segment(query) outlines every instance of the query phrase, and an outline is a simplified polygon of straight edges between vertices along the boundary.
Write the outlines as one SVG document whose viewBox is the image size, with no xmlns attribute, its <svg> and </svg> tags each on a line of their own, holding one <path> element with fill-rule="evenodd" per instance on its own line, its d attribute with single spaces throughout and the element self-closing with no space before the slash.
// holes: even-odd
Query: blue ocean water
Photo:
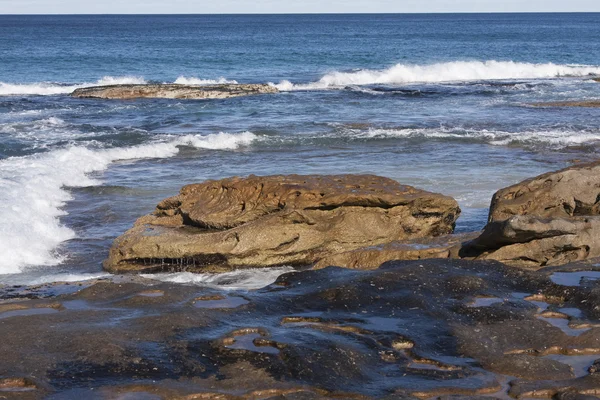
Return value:
<svg viewBox="0 0 600 400">
<path fill-rule="evenodd" d="M 600 135 L 600 108 L 531 108 L 530 103 L 600 98 L 600 84 L 590 78 L 600 75 L 600 14 L 446 14 L 434 15 L 28 16 L 0 16 L 0 198 L 4 206 L 0 213 L 0 283 L 33 282 L 98 275 L 112 240 L 131 226 L 136 218 L 152 210 L 158 201 L 177 192 L 183 184 L 233 175 L 295 173 L 377 173 L 405 183 L 454 196 L 464 210 L 457 228 L 463 232 L 482 228 L 493 191 L 533 175 L 596 157 Z M 107 101 L 69 98 L 75 88 L 109 83 L 148 82 L 209 83 L 228 81 L 272 83 L 283 91 L 278 94 L 222 100 L 159 100 Z M 262 272 L 265 280 L 271 279 L 279 270 Z M 264 283 L 256 273 L 250 278 L 255 286 Z M 215 277 L 192 277 L 218 284 Z M 172 279 L 193 279 L 180 274 Z"/>
</svg>

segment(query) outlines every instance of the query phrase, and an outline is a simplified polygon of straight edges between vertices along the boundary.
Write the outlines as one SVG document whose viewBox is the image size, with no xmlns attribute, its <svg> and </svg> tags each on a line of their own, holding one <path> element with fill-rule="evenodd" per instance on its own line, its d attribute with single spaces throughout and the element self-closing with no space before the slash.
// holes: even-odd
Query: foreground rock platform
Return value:
<svg viewBox="0 0 600 400">
<path fill-rule="evenodd" d="M 199 271 L 223 271 L 240 268 L 286 265 L 299 266 L 312 264 L 327 256 L 353 250 L 367 246 L 375 246 L 398 240 L 432 237 L 451 233 L 460 210 L 456 201 L 449 197 L 402 185 L 390 179 L 371 175 L 304 176 L 291 175 L 262 177 L 232 178 L 185 186 L 177 196 L 162 201 L 153 214 L 140 218 L 131 229 L 115 241 L 104 267 L 110 272 Z"/>
<path fill-rule="evenodd" d="M 123 84 L 119 85 L 100 86 L 77 89 L 70 95 L 77 98 L 120 99 L 154 98 L 175 99 L 221 99 L 251 95 L 275 93 L 279 92 L 276 87 L 266 84 L 226 84 L 204 85 L 160 84 Z"/>
<path fill-rule="evenodd" d="M 145 280 L 134 275 L 115 280 L 66 284 L 66 294 L 44 298 L 43 288 L 3 288 L 0 293 L 0 398 L 30 399 L 55 398 L 118 399 L 295 399 L 399 399 L 458 398 L 449 396 L 485 396 L 505 398 L 599 395 L 600 391 L 600 271 L 590 271 L 591 266 L 581 264 L 532 272 L 490 261 L 428 260 L 387 263 L 372 272 L 330 267 L 315 271 L 293 272 L 280 276 L 273 285 L 254 291 L 223 291 L 195 286 Z"/>
</svg>

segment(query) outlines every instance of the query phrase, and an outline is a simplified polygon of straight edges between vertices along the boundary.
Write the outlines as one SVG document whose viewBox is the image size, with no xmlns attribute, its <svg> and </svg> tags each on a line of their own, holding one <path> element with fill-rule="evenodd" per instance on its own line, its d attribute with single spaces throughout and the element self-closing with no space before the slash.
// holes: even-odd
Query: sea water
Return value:
<svg viewBox="0 0 600 400">
<path fill-rule="evenodd" d="M 21 284 L 104 276 L 101 265 L 114 238 L 129 228 L 138 217 L 152 211 L 159 200 L 175 194 L 185 184 L 235 175 L 373 173 L 456 198 L 463 211 L 456 230 L 466 232 L 484 227 L 491 196 L 496 190 L 537 174 L 596 158 L 600 139 L 600 108 L 532 108 L 532 103 L 600 98 L 600 84 L 589 78 L 600 75 L 600 14 L 425 14 L 421 15 L 47 16 L 0 16 L 0 284 Z M 95 85 L 146 82 L 198 84 L 223 83 L 271 83 L 282 91 L 278 94 L 219 100 L 98 100 L 69 98 L 73 89 Z M 160 279 L 228 287 L 261 287 L 289 268 L 216 276 L 185 274 L 160 275 Z"/>
</svg>

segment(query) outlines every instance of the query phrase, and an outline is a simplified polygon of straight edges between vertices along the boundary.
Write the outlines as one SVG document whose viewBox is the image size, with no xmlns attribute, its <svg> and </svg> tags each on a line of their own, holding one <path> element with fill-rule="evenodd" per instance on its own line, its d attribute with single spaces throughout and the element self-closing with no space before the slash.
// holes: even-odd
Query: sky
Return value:
<svg viewBox="0 0 600 400">
<path fill-rule="evenodd" d="M 262 13 L 398 13 L 433 12 L 600 12 L 600 0 L 429 0 L 90 0 L 0 0 L 0 14 L 154 14 L 193 13 L 197 14 Z"/>
</svg>

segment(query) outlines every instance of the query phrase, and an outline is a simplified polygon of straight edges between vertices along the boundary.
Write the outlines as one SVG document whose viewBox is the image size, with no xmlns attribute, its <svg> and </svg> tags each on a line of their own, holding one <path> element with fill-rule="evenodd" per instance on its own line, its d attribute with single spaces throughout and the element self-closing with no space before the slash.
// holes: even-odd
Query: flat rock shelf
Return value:
<svg viewBox="0 0 600 400">
<path fill-rule="evenodd" d="M 221 99 L 260 94 L 276 93 L 280 91 L 275 87 L 267 84 L 226 84 L 204 85 L 160 84 L 124 84 L 120 85 L 99 86 L 76 89 L 70 96 L 80 98 L 119 99 L 155 98 L 176 99 Z"/>
</svg>

